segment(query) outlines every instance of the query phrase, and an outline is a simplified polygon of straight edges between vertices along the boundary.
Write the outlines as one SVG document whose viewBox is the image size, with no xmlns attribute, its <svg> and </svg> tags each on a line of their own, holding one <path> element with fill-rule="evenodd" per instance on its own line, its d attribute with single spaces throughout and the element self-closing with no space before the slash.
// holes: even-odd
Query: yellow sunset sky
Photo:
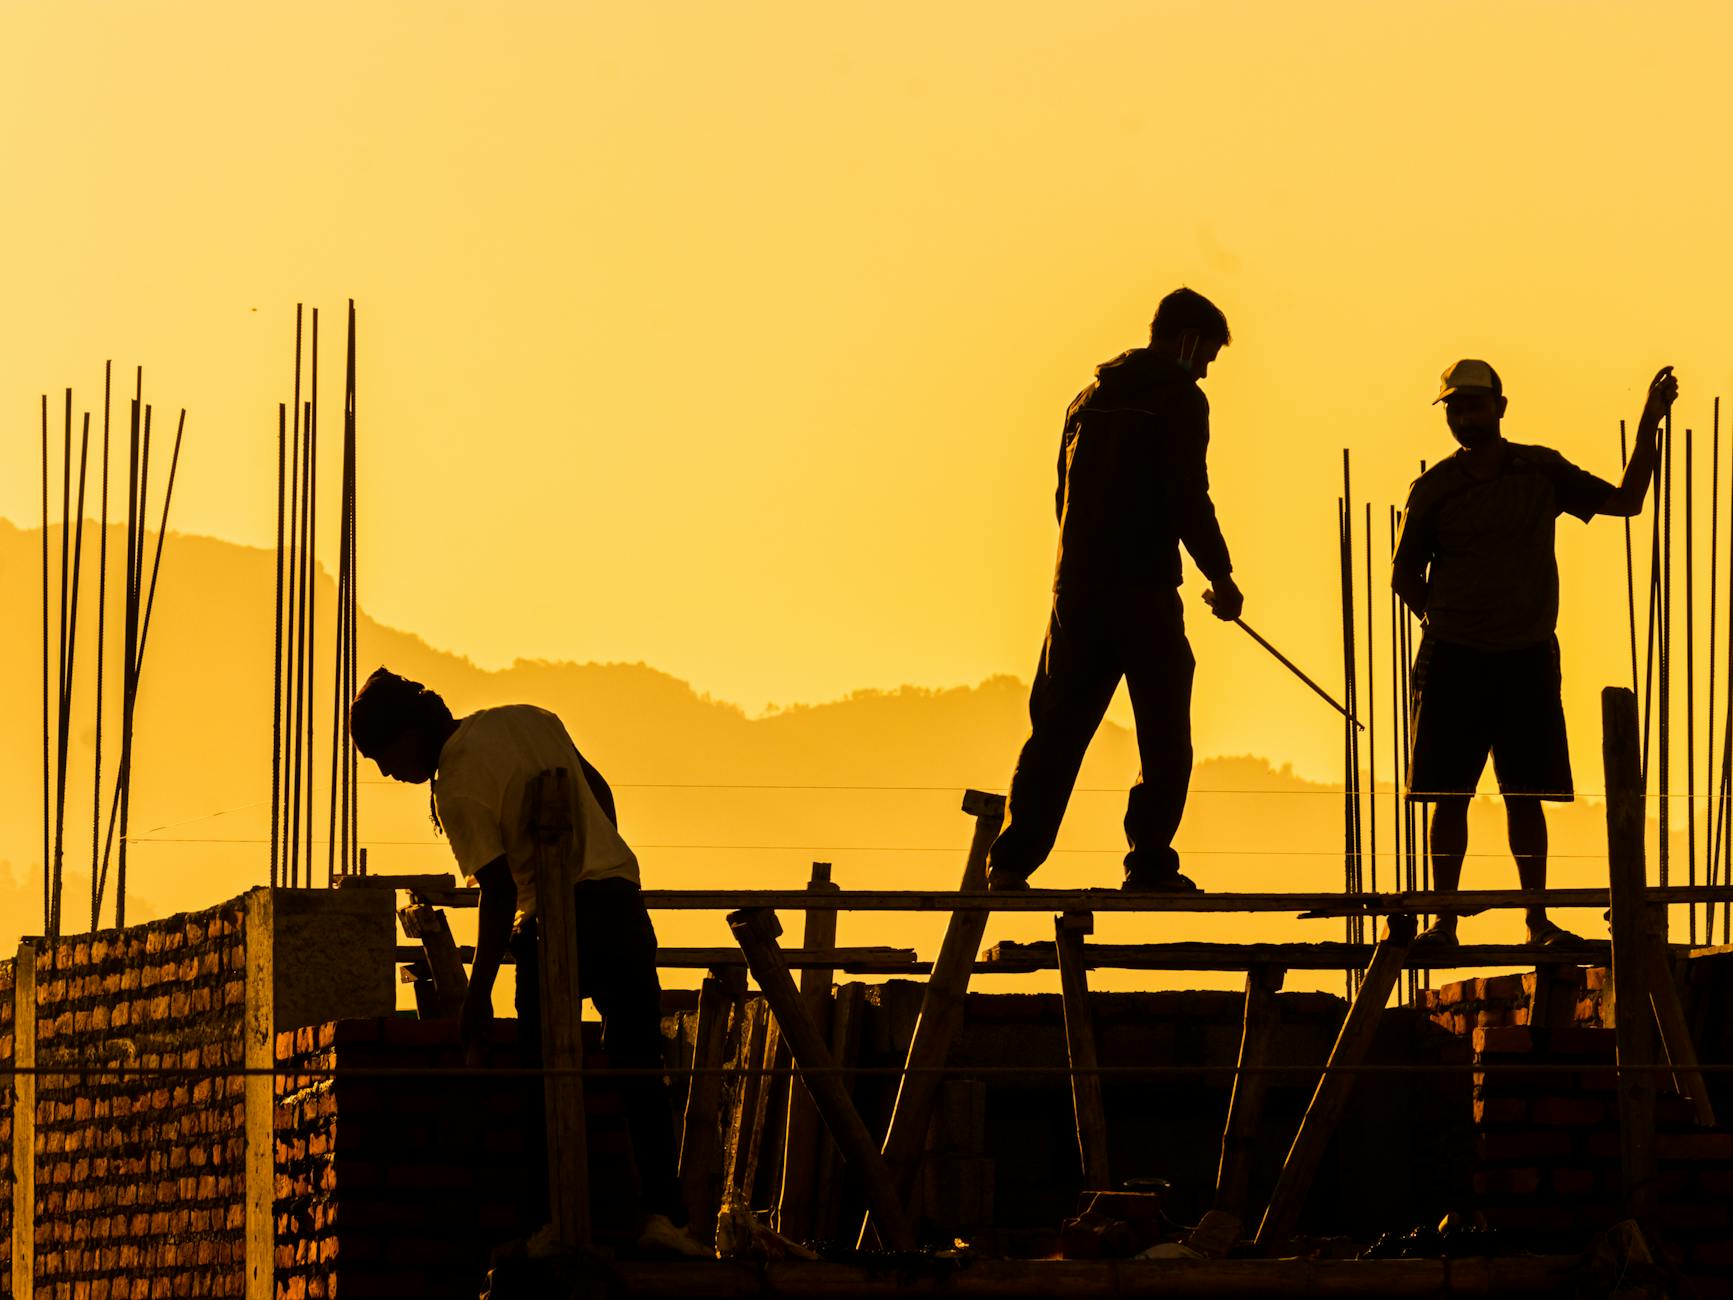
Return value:
<svg viewBox="0 0 1733 1300">
<path fill-rule="evenodd" d="M 1452 449 L 1434 397 L 1439 370 L 1461 355 L 1485 356 L 1506 378 L 1509 436 L 1548 443 L 1607 477 L 1655 367 L 1672 362 L 1682 379 L 1678 419 L 1707 435 L 1712 395 L 1733 391 L 1733 211 L 1732 7 L 1714 3 L 1525 2 L 656 4 L 146 3 L 0 2 L 0 516 L 38 521 L 38 395 L 74 386 L 80 410 L 99 400 L 102 360 L 144 365 L 149 397 L 190 414 L 174 527 L 256 545 L 273 541 L 277 402 L 288 398 L 294 303 L 324 307 L 329 430 L 337 427 L 342 304 L 356 298 L 361 318 L 361 602 L 371 616 L 494 667 L 522 658 L 646 662 L 751 711 L 905 683 L 941 686 L 1033 670 L 1051 580 L 1053 457 L 1064 406 L 1100 361 L 1143 341 L 1156 299 L 1183 282 L 1221 303 L 1236 337 L 1210 374 L 1213 486 L 1252 623 L 1332 687 L 1342 680 L 1334 527 L 1342 447 L 1354 451 L 1356 505 L 1374 503 L 1377 618 L 1386 619 L 1387 517 L 1419 465 Z M 1235 631 L 1208 620 L 1189 577 L 1199 755 L 1259 753 L 1321 780 L 1340 773 L 1340 732 L 1331 714 Z M 1597 786 L 1598 688 L 1628 680 L 1621 529 L 1561 522 L 1566 690 L 1582 787 Z"/>
</svg>

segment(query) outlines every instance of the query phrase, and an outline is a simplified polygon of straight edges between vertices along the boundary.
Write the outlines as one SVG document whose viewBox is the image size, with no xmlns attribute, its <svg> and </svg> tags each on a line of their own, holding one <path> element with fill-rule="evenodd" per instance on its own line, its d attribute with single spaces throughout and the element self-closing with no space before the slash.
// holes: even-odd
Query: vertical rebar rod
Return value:
<svg viewBox="0 0 1733 1300">
<path fill-rule="evenodd" d="M 1634 569 L 1632 543 L 1632 518 L 1628 515 L 1622 519 L 1624 537 L 1627 584 L 1627 599 L 1632 685 L 1633 695 L 1640 694 L 1636 631 L 1636 616 L 1634 590 Z M 1629 456 L 1626 423 L 1622 419 L 1619 424 L 1621 456 L 1621 466 L 1628 464 Z"/>
<path fill-rule="evenodd" d="M 349 782 L 349 800 L 348 804 L 351 868 L 356 874 L 365 874 L 365 856 L 359 841 L 359 788 L 358 755 L 353 746 L 348 717 L 348 703 L 358 688 L 358 640 L 359 618 L 358 581 L 358 403 L 357 322 L 355 304 L 352 298 L 348 304 L 348 389 L 346 402 L 351 490 L 348 504 L 350 548 L 348 679 L 344 712 L 344 750 Z"/>
<path fill-rule="evenodd" d="M 1376 726 L 1375 639 L 1373 585 L 1373 546 L 1372 507 L 1369 500 L 1365 505 L 1364 535 L 1366 540 L 1366 627 L 1365 631 L 1367 694 L 1367 740 L 1368 776 L 1367 780 L 1368 848 L 1367 866 L 1370 879 L 1370 892 L 1376 893 L 1378 889 L 1377 860 L 1377 794 L 1376 771 L 1377 735 Z"/>
<path fill-rule="evenodd" d="M 41 401 L 41 624 L 42 678 L 42 836 L 43 925 L 46 931 L 51 910 L 52 788 L 52 720 L 54 704 L 50 684 L 51 625 L 50 619 L 49 490 L 48 397 L 43 393 Z"/>
<path fill-rule="evenodd" d="M 1695 862 L 1696 846 L 1695 760 L 1694 618 L 1693 507 L 1693 430 L 1688 426 L 1685 431 L 1684 471 L 1685 501 L 1684 553 L 1685 570 L 1686 724 L 1685 766 L 1687 791 L 1687 884 L 1696 884 Z M 1695 944 L 1695 911 L 1688 907 L 1690 943 Z"/>
<path fill-rule="evenodd" d="M 307 773 L 305 790 L 307 839 L 306 886 L 312 888 L 314 863 L 314 790 L 316 669 L 317 505 L 317 468 L 319 341 L 320 310 L 316 307 L 311 310 L 311 340 L 309 370 L 309 408 L 306 420 L 309 464 L 306 482 L 308 499 L 307 624 L 305 671 L 307 675 L 307 697 L 305 749 Z"/>
<path fill-rule="evenodd" d="M 282 734 L 283 688 L 283 659 L 285 532 L 285 519 L 287 412 L 285 404 L 279 403 L 278 431 L 276 554 L 275 576 L 276 580 L 273 651 L 272 768 L 271 821 L 269 861 L 271 887 L 280 885 L 282 841 L 280 812 L 283 770 Z"/>
<path fill-rule="evenodd" d="M 1644 658 L 1641 772 L 1646 797 L 1650 791 L 1652 744 L 1656 728 L 1656 719 L 1653 699 L 1659 654 L 1658 635 L 1661 582 L 1661 553 L 1662 519 L 1665 510 L 1664 495 L 1664 476 L 1659 459 L 1659 444 L 1657 444 L 1657 461 L 1652 476 L 1654 503 L 1651 530 L 1650 571 L 1648 585 L 1648 612 Z"/>
<path fill-rule="evenodd" d="M 66 388 L 64 396 L 64 422 L 62 472 L 62 539 L 59 580 L 59 630 L 56 690 L 56 784 L 54 792 L 55 826 L 52 856 L 47 866 L 49 885 L 48 909 L 45 918 L 45 934 L 51 938 L 59 936 L 60 873 L 62 864 L 66 732 L 66 712 L 67 648 L 70 547 L 72 389 Z"/>
<path fill-rule="evenodd" d="M 1659 837 L 1657 853 L 1658 883 L 1662 888 L 1668 885 L 1670 860 L 1671 790 L 1670 752 L 1672 699 L 1670 650 L 1673 626 L 1672 613 L 1672 565 L 1673 441 L 1669 414 L 1667 421 L 1664 459 L 1662 573 L 1660 656 L 1660 710 L 1657 729 L 1659 788 Z"/>
<path fill-rule="evenodd" d="M 112 364 L 111 359 L 105 365 L 99 536 L 98 621 L 97 629 L 92 810 L 93 814 L 91 868 L 91 907 L 90 930 L 95 932 L 100 926 L 100 897 L 98 886 L 101 828 L 102 768 L 104 708 L 107 551 L 108 547 L 108 503 L 109 491 Z"/>
<path fill-rule="evenodd" d="M 288 851 L 283 885 L 292 887 L 298 878 L 300 785 L 301 765 L 299 746 L 300 724 L 301 656 L 297 648 L 304 614 L 302 569 L 305 549 L 304 480 L 304 409 L 301 397 L 303 369 L 304 304 L 296 304 L 292 421 L 291 520 L 291 621 L 286 635 L 285 654 L 291 666 L 287 692 L 285 720 L 288 732 L 285 756 L 289 771 L 287 799 L 283 812 Z"/>
<path fill-rule="evenodd" d="M 62 932 L 63 905 L 66 781 L 71 735 L 71 712 L 74 695 L 73 682 L 76 666 L 76 652 L 83 530 L 82 524 L 87 482 L 90 416 L 86 412 L 83 419 L 76 508 L 62 528 L 76 528 L 70 581 L 63 580 L 63 586 L 69 594 L 66 603 L 69 609 L 63 660 L 65 667 L 60 691 L 59 726 L 54 848 L 54 871 L 51 934 L 57 936 Z"/>
<path fill-rule="evenodd" d="M 138 614 L 136 584 L 137 554 L 142 547 L 138 526 L 143 427 L 148 418 L 142 399 L 142 374 L 140 370 L 132 406 L 130 429 L 125 602 L 121 756 L 116 777 L 116 810 L 110 821 L 111 844 L 118 828 L 118 844 L 114 844 L 116 929 L 124 926 L 124 876 L 127 851 L 126 836 L 130 802 L 129 779 L 135 700 L 137 618 Z M 105 849 L 105 885 L 108 853 Z"/>
<path fill-rule="evenodd" d="M 1393 887 L 1399 891 L 1403 884 L 1405 781 L 1403 736 L 1406 724 L 1407 703 L 1403 695 L 1403 675 L 1401 661 L 1400 619 L 1404 607 L 1392 585 L 1389 595 L 1390 613 L 1390 678 L 1392 695 L 1391 734 L 1392 806 L 1391 810 L 1392 844 L 1391 868 Z M 1397 538 L 1397 508 L 1390 505 L 1387 516 L 1390 552 L 1394 557 Z M 1414 1000 L 1416 988 L 1412 970 L 1405 973 L 1404 996 L 1410 1003 Z"/>
</svg>

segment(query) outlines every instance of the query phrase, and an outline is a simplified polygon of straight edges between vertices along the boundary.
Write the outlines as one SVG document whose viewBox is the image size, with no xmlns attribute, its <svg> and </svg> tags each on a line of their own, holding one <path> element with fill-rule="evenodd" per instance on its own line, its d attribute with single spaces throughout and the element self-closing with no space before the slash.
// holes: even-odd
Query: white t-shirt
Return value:
<svg viewBox="0 0 1733 1300">
<path fill-rule="evenodd" d="M 525 799 L 528 783 L 541 771 L 564 768 L 569 774 L 581 808 L 584 852 L 582 862 L 566 864 L 566 881 L 623 878 L 640 881 L 637 859 L 600 806 L 586 779 L 575 747 L 561 720 L 551 712 L 525 704 L 483 709 L 462 719 L 440 752 L 433 788 L 436 810 L 463 873 L 470 878 L 502 854 L 506 859 L 517 889 L 517 920 L 535 914 L 538 885 L 533 848 L 528 833 Z"/>
</svg>

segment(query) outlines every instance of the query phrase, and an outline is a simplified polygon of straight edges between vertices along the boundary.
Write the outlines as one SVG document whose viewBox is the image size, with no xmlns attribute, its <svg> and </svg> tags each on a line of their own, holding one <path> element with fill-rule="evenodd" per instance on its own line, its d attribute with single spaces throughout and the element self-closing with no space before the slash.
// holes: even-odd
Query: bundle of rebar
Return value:
<svg viewBox="0 0 1733 1300">
<path fill-rule="evenodd" d="M 271 884 L 291 888 L 314 885 L 314 828 L 317 680 L 315 667 L 318 499 L 319 311 L 311 310 L 310 333 L 304 336 L 305 306 L 297 303 L 295 322 L 293 400 L 278 407 L 278 508 L 273 663 Z M 331 762 L 326 883 L 359 871 L 357 768 L 349 741 L 347 705 L 356 685 L 356 604 L 355 314 L 352 300 L 348 311 L 339 541 L 339 572 L 332 688 Z"/>
<path fill-rule="evenodd" d="M 106 836 L 103 831 L 103 733 L 105 713 L 107 576 L 112 364 L 105 364 L 101 457 L 92 801 L 90 928 L 99 928 L 112 865 L 114 884 L 114 925 L 125 925 L 127 834 L 130 799 L 135 715 L 149 625 L 186 417 L 181 410 L 162 506 L 148 590 L 144 589 L 145 526 L 148 515 L 148 469 L 152 408 L 143 402 L 142 367 L 138 371 L 130 421 L 126 567 L 124 592 L 126 637 L 122 662 L 121 751 L 113 782 Z M 58 635 L 56 644 L 50 615 L 52 582 L 48 544 L 50 463 L 47 395 L 42 397 L 42 563 L 44 931 L 56 937 L 64 930 L 65 813 L 73 719 L 85 506 L 89 476 L 90 412 L 83 413 L 74 506 L 72 459 L 73 390 L 64 394 Z M 50 658 L 58 664 L 51 684 Z"/>
</svg>

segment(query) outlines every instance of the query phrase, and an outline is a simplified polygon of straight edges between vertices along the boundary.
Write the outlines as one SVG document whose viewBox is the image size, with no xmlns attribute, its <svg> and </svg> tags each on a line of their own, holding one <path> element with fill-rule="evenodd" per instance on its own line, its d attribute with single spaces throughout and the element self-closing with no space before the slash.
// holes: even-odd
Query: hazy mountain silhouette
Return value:
<svg viewBox="0 0 1733 1300">
<path fill-rule="evenodd" d="M 362 616 L 358 637 L 363 675 L 380 662 L 440 689 L 457 713 L 504 702 L 535 701 L 561 714 L 581 747 L 616 786 L 623 828 L 640 853 L 647 883 L 672 887 L 798 885 L 814 859 L 830 860 L 844 886 L 949 887 L 956 883 L 971 826 L 958 807 L 964 787 L 1003 788 L 1026 726 L 1026 686 L 1007 676 L 949 690 L 864 691 L 840 700 L 752 717 L 646 665 L 521 662 L 496 673 Z M 137 722 L 128 920 L 205 905 L 268 879 L 274 554 L 213 539 L 169 534 L 150 634 Z M 1210 890 L 1333 890 L 1342 888 L 1342 796 L 1260 756 L 1202 760 L 1179 844 L 1189 872 Z M 0 952 L 41 927 L 40 532 L 0 521 L 0 593 L 13 633 L 0 647 L 9 703 L 0 732 L 0 775 L 13 795 L 0 810 Z M 1056 854 L 1035 882 L 1050 887 L 1118 884 L 1124 790 L 1136 770 L 1135 745 L 1125 728 L 1106 723 L 1089 753 Z M 67 929 L 88 927 L 98 528 L 88 524 L 67 819 Z M 365 765 L 361 823 L 373 873 L 451 870 L 451 857 L 428 823 L 426 790 L 385 783 Z M 1339 938 L 1341 924 L 1268 917 L 1100 919 L 1103 939 L 1234 937 Z M 315 708 L 315 883 L 325 882 L 332 704 L 328 666 L 334 585 L 321 574 L 315 644 L 321 647 Z M 1604 820 L 1598 804 L 1581 803 L 1552 815 L 1555 884 L 1604 882 Z M 1515 886 L 1497 801 L 1478 801 L 1474 826 L 1468 887 Z M 863 914 L 842 921 L 843 942 L 895 942 L 932 948 L 943 920 Z M 104 781 L 117 760 L 119 593 L 110 582 Z M 666 914 L 657 922 L 666 943 L 727 943 L 720 916 Z M 1389 831 L 1395 808 L 1386 783 L 1378 800 L 1379 886 L 1390 888 Z M 996 918 L 989 937 L 1051 937 L 1050 917 Z M 1469 921 L 1468 937 L 1515 937 L 1515 915 Z M 117 527 L 109 535 L 110 563 L 117 570 L 124 537 Z M 1593 743 L 1577 737 L 1586 770 Z M 48 535 L 57 573 L 59 529 Z"/>
</svg>

